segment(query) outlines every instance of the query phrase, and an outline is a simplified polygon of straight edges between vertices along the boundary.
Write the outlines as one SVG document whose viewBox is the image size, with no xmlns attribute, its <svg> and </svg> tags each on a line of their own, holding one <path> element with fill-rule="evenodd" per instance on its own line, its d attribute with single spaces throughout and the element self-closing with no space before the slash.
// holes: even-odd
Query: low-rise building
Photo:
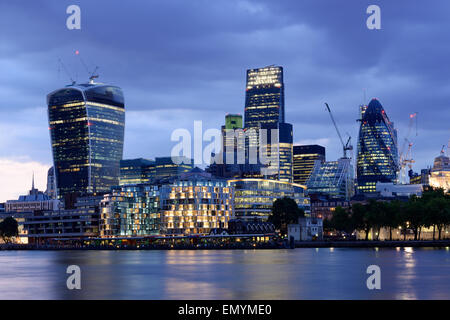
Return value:
<svg viewBox="0 0 450 320">
<path fill-rule="evenodd" d="M 307 217 L 300 217 L 297 224 L 288 224 L 288 238 L 294 237 L 294 241 L 302 241 L 323 240 L 323 220 L 319 218 Z"/>
<path fill-rule="evenodd" d="M 275 180 L 248 178 L 250 179 L 240 179 L 228 180 L 229 185 L 234 188 L 234 208 L 236 217 L 245 220 L 253 220 L 256 218 L 266 222 L 271 212 L 272 206 L 275 200 L 285 197 L 289 197 L 296 201 L 297 205 L 307 213 L 310 214 L 310 200 L 305 194 L 305 186 L 293 183 Z"/>
<path fill-rule="evenodd" d="M 161 214 L 161 232 L 165 234 L 209 234 L 212 228 L 228 228 L 228 222 L 233 216 L 233 188 L 228 185 L 226 180 L 214 178 L 208 173 L 196 168 L 186 173 L 174 179 L 168 184 L 162 185 L 160 190 Z"/>
<path fill-rule="evenodd" d="M 139 185 L 130 185 L 113 187 L 110 193 L 104 196 L 104 198 L 101 202 L 100 224 L 99 226 L 100 236 L 105 237 L 130 236 L 140 236 L 160 234 L 160 211 L 159 190 L 158 186 L 143 184 Z"/>
<path fill-rule="evenodd" d="M 411 195 L 421 196 L 423 189 L 422 184 L 395 184 L 391 182 L 384 183 L 380 182 L 376 182 L 376 191 L 380 197 L 385 198 L 408 197 L 413 196 Z"/>
<path fill-rule="evenodd" d="M 450 158 L 444 154 L 443 150 L 440 155 L 435 158 L 433 167 L 431 170 L 429 178 L 429 185 L 436 188 L 442 188 L 445 190 L 450 191 Z"/>
<path fill-rule="evenodd" d="M 69 238 L 94 237 L 99 235 L 99 205 L 104 196 L 98 195 L 96 196 L 86 196 L 78 198 L 73 209 L 61 209 L 54 211 L 35 211 L 30 215 L 26 217 L 23 223 L 25 233 L 31 243 L 42 243 L 53 238 Z"/>
<path fill-rule="evenodd" d="M 351 202 L 347 200 L 343 199 L 331 199 L 327 197 L 314 195 L 311 198 L 311 217 L 314 217 L 322 219 L 326 219 L 330 220 L 332 217 L 337 207 L 350 208 Z"/>
<path fill-rule="evenodd" d="M 158 180 L 153 184 L 130 185 L 111 188 L 111 193 L 105 196 L 101 203 L 100 235 L 104 237 L 129 236 L 149 236 L 159 234 L 175 235 L 210 234 L 213 229 L 227 229 L 229 220 L 233 217 L 233 190 L 224 179 L 218 179 L 200 169 L 196 168 L 190 171 L 176 176 Z"/>
<path fill-rule="evenodd" d="M 52 198 L 43 192 L 40 191 L 34 187 L 34 180 L 33 178 L 32 188 L 27 195 L 22 195 L 16 200 L 8 200 L 5 205 L 5 212 L 22 212 L 45 211 L 51 211 L 58 210 L 60 206 L 60 201 Z"/>
<path fill-rule="evenodd" d="M 233 219 L 228 222 L 228 233 L 231 234 L 271 234 L 275 233 L 275 224 L 268 222 L 263 222 L 258 219 L 252 220 Z"/>
</svg>

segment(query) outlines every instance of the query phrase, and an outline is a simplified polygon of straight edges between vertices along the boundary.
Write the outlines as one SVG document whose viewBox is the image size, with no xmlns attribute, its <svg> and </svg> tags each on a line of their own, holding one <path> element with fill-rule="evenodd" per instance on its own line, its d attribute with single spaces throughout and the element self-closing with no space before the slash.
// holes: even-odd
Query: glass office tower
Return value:
<svg viewBox="0 0 450 320">
<path fill-rule="evenodd" d="M 109 191 L 110 187 L 119 183 L 119 170 L 123 152 L 124 128 L 125 118 L 124 99 L 122 91 L 119 87 L 91 82 L 87 84 L 74 84 L 50 93 L 47 97 L 49 124 L 58 196 L 63 197 L 68 194 L 78 193 L 82 194 L 89 193 L 99 193 Z"/>
<path fill-rule="evenodd" d="M 315 160 L 325 161 L 325 147 L 318 145 L 293 145 L 293 177 L 294 183 L 305 185 L 310 176 L 314 166 Z"/>
<path fill-rule="evenodd" d="M 254 69 L 247 70 L 247 80 L 245 104 L 245 128 L 253 128 L 258 129 L 260 124 L 281 123 L 285 122 L 284 107 L 284 93 L 283 68 L 279 66 L 269 66 L 264 68 Z"/>
<path fill-rule="evenodd" d="M 316 160 L 312 171 L 309 178 L 306 182 L 307 190 L 308 195 L 321 195 L 329 197 L 331 199 L 344 199 L 349 200 L 354 194 L 354 173 L 350 158 L 341 158 L 336 161 L 328 161 L 324 162 L 320 160 Z"/>
<path fill-rule="evenodd" d="M 396 180 L 398 168 L 398 154 L 396 133 L 392 123 L 387 116 L 380 102 L 376 99 L 372 99 L 362 115 L 359 133 L 357 161 L 357 193 L 368 194 L 376 192 L 376 182 L 393 182 Z"/>
</svg>

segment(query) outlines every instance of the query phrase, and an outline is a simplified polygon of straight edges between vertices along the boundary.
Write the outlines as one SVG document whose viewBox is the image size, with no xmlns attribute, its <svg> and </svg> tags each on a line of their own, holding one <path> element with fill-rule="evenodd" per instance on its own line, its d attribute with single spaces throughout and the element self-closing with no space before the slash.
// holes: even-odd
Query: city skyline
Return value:
<svg viewBox="0 0 450 320">
<path fill-rule="evenodd" d="M 52 162 L 45 102 L 46 93 L 70 83 L 61 66 L 58 78 L 57 61 L 60 57 L 71 71 L 77 70 L 79 83 L 88 78 L 74 50 L 80 50 L 80 55 L 90 67 L 100 65 L 100 82 L 110 83 L 122 87 L 127 99 L 127 111 L 124 158 L 153 158 L 170 154 L 170 132 L 179 127 L 191 129 L 193 120 L 203 120 L 209 128 L 220 128 L 225 113 L 243 113 L 245 99 L 242 89 L 245 82 L 245 70 L 272 64 L 283 66 L 285 72 L 286 120 L 294 125 L 294 144 L 321 144 L 327 148 L 327 160 L 337 160 L 341 154 L 340 144 L 323 106 L 323 100 L 331 103 L 342 131 L 350 133 L 354 146 L 357 138 L 359 104 L 368 103 L 373 96 L 378 97 L 399 130 L 399 143 L 404 139 L 409 114 L 417 111 L 419 115 L 419 132 L 413 153 L 416 160 L 415 171 L 430 165 L 448 139 L 446 104 L 449 94 L 444 82 L 440 83 L 439 78 L 447 66 L 437 66 L 449 50 L 426 51 L 435 61 L 434 70 L 421 70 L 425 62 L 418 64 L 417 55 L 425 49 L 427 37 L 445 37 L 445 26 L 438 30 L 418 30 L 415 35 L 418 40 L 405 60 L 400 62 L 401 43 L 394 43 L 402 34 L 402 30 L 395 30 L 399 19 L 403 23 L 408 18 L 429 23 L 434 27 L 447 23 L 439 12 L 432 11 L 436 24 L 429 22 L 431 12 L 425 8 L 417 18 L 410 8 L 399 5 L 384 4 L 383 28 L 392 31 L 388 35 L 382 31 L 371 32 L 364 27 L 363 4 L 350 6 L 341 12 L 350 17 L 341 21 L 328 10 L 320 11 L 320 7 L 300 4 L 292 15 L 285 12 L 291 4 L 280 5 L 267 2 L 254 3 L 242 1 L 234 1 L 226 7 L 227 16 L 220 12 L 221 23 L 208 32 L 200 28 L 214 19 L 217 7 L 204 3 L 204 21 L 188 9 L 186 21 L 198 23 L 187 27 L 187 32 L 199 32 L 197 40 L 227 31 L 230 37 L 240 37 L 242 48 L 237 48 L 223 35 L 217 45 L 232 57 L 231 49 L 245 50 L 255 35 L 279 43 L 289 41 L 289 47 L 274 49 L 270 43 L 259 45 L 264 55 L 249 55 L 230 61 L 231 57 L 225 57 L 230 66 L 227 71 L 223 71 L 223 53 L 217 53 L 206 59 L 195 55 L 202 47 L 200 42 L 193 50 L 190 46 L 185 56 L 156 54 L 156 63 L 139 54 L 136 64 L 125 59 L 127 51 L 102 48 L 101 12 L 82 0 L 80 5 L 86 14 L 86 24 L 79 33 L 55 27 L 48 38 L 41 38 L 42 43 L 36 43 L 30 36 L 60 22 L 45 17 L 59 10 L 64 13 L 66 2 L 36 17 L 37 21 L 28 21 L 23 18 L 36 4 L 20 9 L 12 4 L 1 4 L 1 12 L 9 12 L 1 21 L 19 20 L 24 25 L 18 25 L 18 39 L 5 34 L 5 45 L 0 52 L 2 70 L 16 70 L 3 74 L 0 86 L 4 104 L 0 109 L 1 178 L 5 180 L 9 190 L 0 190 L 0 201 L 14 198 L 29 188 L 32 172 L 36 173 L 36 186 L 44 191 L 47 171 Z M 159 28 L 161 34 L 155 47 L 165 52 L 180 39 L 179 30 Z M 352 52 L 351 57 L 356 59 L 352 67 L 344 54 L 354 47 L 348 41 L 346 31 L 351 33 L 365 50 L 373 50 L 371 57 L 364 57 Z M 313 50 L 322 47 L 334 32 L 343 33 L 330 43 L 339 45 L 325 55 Z M 267 12 L 286 15 L 286 20 L 276 22 L 271 28 L 265 26 Z M 124 44 L 135 50 L 154 55 L 152 47 L 123 40 Z M 231 13 L 238 13 L 237 24 L 244 28 L 246 18 L 251 29 L 242 35 L 231 23 Z M 137 30 L 110 24 L 108 29 L 123 35 Z M 112 19 L 120 13 L 112 3 L 106 10 Z M 319 13 L 325 15 L 330 22 L 320 28 Z M 50 46 L 44 55 L 44 48 L 52 38 L 61 41 Z M 139 15 L 138 8 L 133 2 L 129 9 Z M 299 63 L 302 58 L 311 61 L 311 66 Z M 170 6 L 162 5 L 154 10 L 170 10 Z M 163 22 L 155 19 L 148 27 L 156 26 Z M 313 40 L 308 46 L 301 46 L 302 40 Z M 181 12 L 184 6 L 181 2 L 174 12 Z M 85 41 L 86 35 L 92 36 L 92 44 Z M 174 71 L 169 61 L 181 67 Z M 342 73 L 348 77 L 342 84 Z M 299 41 L 300 47 L 290 44 Z M 167 116 L 167 110 L 176 111 Z M 271 38 L 277 32 L 278 39 Z M 390 13 L 397 19 L 389 18 Z"/>
</svg>

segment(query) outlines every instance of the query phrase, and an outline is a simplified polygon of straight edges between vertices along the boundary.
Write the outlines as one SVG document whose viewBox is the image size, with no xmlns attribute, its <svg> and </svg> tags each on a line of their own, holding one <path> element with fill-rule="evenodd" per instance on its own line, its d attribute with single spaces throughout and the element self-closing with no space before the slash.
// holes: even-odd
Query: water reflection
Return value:
<svg viewBox="0 0 450 320">
<path fill-rule="evenodd" d="M 304 248 L 292 250 L 223 250 L 125 251 L 18 251 L 0 252 L 0 299 L 7 299 L 418 299 L 450 299 L 450 276 L 447 271 L 450 266 L 450 253 L 449 249 L 377 248 L 373 249 L 317 248 Z M 66 267 L 71 264 L 80 265 L 82 272 L 82 290 L 68 290 L 66 286 Z M 380 266 L 382 277 L 382 290 L 368 290 L 366 286 L 366 267 L 373 264 Z"/>
</svg>

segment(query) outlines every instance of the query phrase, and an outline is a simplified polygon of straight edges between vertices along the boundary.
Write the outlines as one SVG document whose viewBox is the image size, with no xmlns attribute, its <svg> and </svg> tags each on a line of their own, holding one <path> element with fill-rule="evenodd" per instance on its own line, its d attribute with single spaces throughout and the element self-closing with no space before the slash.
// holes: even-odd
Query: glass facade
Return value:
<svg viewBox="0 0 450 320">
<path fill-rule="evenodd" d="M 122 185 L 137 184 L 141 184 L 150 183 L 155 176 L 155 163 L 153 160 L 149 160 L 141 158 L 136 159 L 128 159 L 120 161 L 120 175 L 119 184 Z"/>
<path fill-rule="evenodd" d="M 235 217 L 247 220 L 252 220 L 255 218 L 265 221 L 271 213 L 271 209 L 274 201 L 281 198 L 286 197 L 294 199 L 297 203 L 306 213 L 310 213 L 310 202 L 309 198 L 305 196 L 305 191 L 306 187 L 297 184 L 275 180 L 259 179 L 237 179 L 235 180 L 228 180 L 229 185 L 234 188 L 234 205 Z"/>
<path fill-rule="evenodd" d="M 49 126 L 55 171 L 57 190 L 59 198 L 71 193 L 96 193 L 109 191 L 110 187 L 119 183 L 119 163 L 122 158 L 124 133 L 125 114 L 123 93 L 119 87 L 101 84 L 88 83 L 90 84 L 73 85 L 53 92 L 47 96 L 48 108 Z"/>
<path fill-rule="evenodd" d="M 317 159 L 310 176 L 306 183 L 307 189 L 307 193 L 310 195 L 315 194 L 328 196 L 329 198 L 336 199 L 348 199 L 352 197 L 354 193 L 354 182 L 353 167 L 349 158 L 341 158 L 337 161 L 331 161 L 323 162 Z"/>
<path fill-rule="evenodd" d="M 291 124 L 285 123 L 279 123 L 277 124 L 263 125 L 261 129 L 267 129 L 267 147 L 265 150 L 266 157 L 272 161 L 262 171 L 265 178 L 289 182 L 293 182 L 293 129 Z M 272 139 L 273 130 L 277 130 L 277 138 Z M 261 139 L 261 143 L 260 147 L 264 145 Z M 278 143 L 271 143 L 274 141 L 278 141 Z"/>
<path fill-rule="evenodd" d="M 106 195 L 101 203 L 100 224 L 100 235 L 108 237 L 111 236 L 139 236 L 159 234 L 160 228 L 159 197 L 159 187 L 150 185 L 136 185 L 132 186 L 123 186 L 113 187 L 110 194 Z"/>
<path fill-rule="evenodd" d="M 376 182 L 393 182 L 397 179 L 398 165 L 398 153 L 396 132 L 392 123 L 387 116 L 380 102 L 376 99 L 372 99 L 367 108 L 361 109 L 361 123 L 359 132 L 357 162 L 357 193 L 376 193 Z"/>
<path fill-rule="evenodd" d="M 233 189 L 228 186 L 226 180 L 216 179 L 206 177 L 193 174 L 195 175 L 178 180 L 169 185 L 163 185 L 161 188 L 161 212 L 162 232 L 166 234 L 209 234 L 213 228 L 228 228 L 228 221 L 233 217 Z"/>
<path fill-rule="evenodd" d="M 175 163 L 171 157 L 156 157 L 155 160 L 155 179 L 158 179 L 170 177 L 175 177 L 181 174 L 189 171 L 193 169 L 193 160 L 183 157 L 175 157 Z"/>
<path fill-rule="evenodd" d="M 259 128 L 259 124 L 284 122 L 284 93 L 283 72 L 283 68 L 279 66 L 269 66 L 264 68 L 254 69 L 247 70 L 247 80 L 245 104 L 245 128 Z"/>
<path fill-rule="evenodd" d="M 325 154 L 325 147 L 318 145 L 293 145 L 293 179 L 294 183 L 305 185 L 310 176 L 314 166 L 315 160 L 319 160 L 322 162 L 326 161 Z"/>
</svg>

